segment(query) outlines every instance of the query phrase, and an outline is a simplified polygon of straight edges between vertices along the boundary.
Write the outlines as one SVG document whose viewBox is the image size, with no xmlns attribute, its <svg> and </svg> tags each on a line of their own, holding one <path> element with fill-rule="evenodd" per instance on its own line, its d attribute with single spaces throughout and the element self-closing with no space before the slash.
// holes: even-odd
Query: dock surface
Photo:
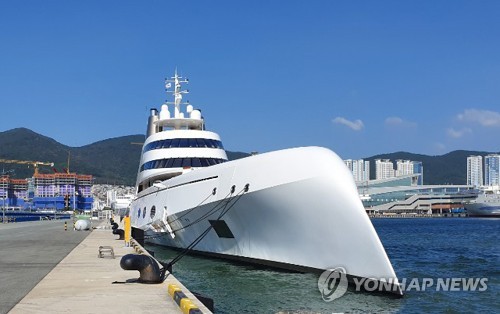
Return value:
<svg viewBox="0 0 500 314">
<path fill-rule="evenodd" d="M 194 302 L 203 313 L 212 313 L 186 289 L 173 275 L 169 274 L 164 282 L 160 284 L 142 284 L 130 281 L 139 277 L 139 271 L 126 271 L 120 268 L 120 260 L 122 256 L 135 252 L 132 247 L 126 247 L 123 240 L 117 240 L 118 236 L 112 234 L 111 229 L 95 229 L 79 244 L 18 303 L 12 309 L 9 313 L 96 313 L 181 313 L 180 309 L 168 294 L 168 284 L 175 284 Z M 114 250 L 115 258 L 108 256 L 102 258 L 98 257 L 99 246 L 111 246 Z M 68 233 L 79 233 L 74 231 L 68 231 Z"/>
<path fill-rule="evenodd" d="M 71 227 L 72 221 L 68 220 L 53 220 L 51 221 L 39 221 L 16 223 L 0 224 L 0 314 L 6 313 L 28 293 L 70 252 L 84 239 L 88 236 L 90 232 L 82 232 L 64 231 L 64 221 Z"/>
</svg>

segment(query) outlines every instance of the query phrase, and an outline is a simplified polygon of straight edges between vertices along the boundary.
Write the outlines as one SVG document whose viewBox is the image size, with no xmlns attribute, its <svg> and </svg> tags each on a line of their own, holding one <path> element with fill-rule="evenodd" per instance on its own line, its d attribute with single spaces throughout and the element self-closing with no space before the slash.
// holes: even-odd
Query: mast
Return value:
<svg viewBox="0 0 500 314">
<path fill-rule="evenodd" d="M 158 112 L 156 108 L 151 109 L 151 113 L 148 122 L 146 137 L 147 138 L 152 135 L 162 131 L 187 129 L 192 130 L 204 130 L 204 122 L 200 110 L 193 108 L 189 101 L 183 102 L 183 94 L 188 94 L 190 90 L 182 90 L 182 83 L 189 83 L 189 80 L 179 75 L 176 68 L 174 76 L 165 80 L 166 93 L 172 93 L 174 97 L 174 101 L 172 102 L 167 101 L 161 106 L 161 110 Z M 181 112 L 181 105 L 187 105 L 186 112 Z M 169 105 L 173 105 L 173 113 L 169 112 Z M 174 87 L 171 91 L 172 86 L 172 82 Z"/>
<path fill-rule="evenodd" d="M 167 93 L 172 93 L 174 97 L 174 102 L 166 102 L 167 105 L 172 104 L 174 105 L 174 114 L 173 118 L 184 118 L 184 114 L 180 110 L 180 106 L 181 104 L 185 105 L 189 105 L 189 101 L 182 103 L 183 94 L 188 94 L 190 90 L 182 90 L 181 83 L 189 84 L 189 80 L 178 75 L 177 69 L 176 68 L 174 76 L 169 79 L 165 80 L 166 85 L 165 85 Z M 174 83 L 174 90 L 170 91 L 169 88 L 171 88 L 171 83 Z"/>
</svg>

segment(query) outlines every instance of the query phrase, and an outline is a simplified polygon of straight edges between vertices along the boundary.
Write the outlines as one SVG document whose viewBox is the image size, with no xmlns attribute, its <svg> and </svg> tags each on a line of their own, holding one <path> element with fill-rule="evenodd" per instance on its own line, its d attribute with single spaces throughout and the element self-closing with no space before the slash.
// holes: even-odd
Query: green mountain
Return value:
<svg viewBox="0 0 500 314">
<path fill-rule="evenodd" d="M 0 133 L 0 159 L 49 162 L 53 162 L 55 167 L 45 166 L 39 166 L 39 173 L 53 173 L 55 169 L 61 173 L 68 165 L 68 155 L 70 171 L 85 174 L 93 175 L 96 183 L 102 183 L 134 185 L 137 173 L 142 146 L 133 143 L 144 143 L 144 135 L 132 135 L 108 139 L 80 147 L 70 147 L 57 142 L 53 139 L 42 135 L 25 128 L 17 128 Z M 21 178 L 32 177 L 34 170 L 32 166 L 0 162 L 0 172 L 8 172 L 12 177 Z M 245 157 L 250 154 L 235 152 L 227 152 L 229 160 Z"/>
<path fill-rule="evenodd" d="M 70 147 L 57 142 L 53 139 L 42 135 L 25 128 L 17 128 L 0 133 L 0 159 L 53 162 L 55 170 L 62 172 L 66 169 L 69 155 L 71 172 L 94 175 L 96 183 L 102 183 L 134 185 L 142 146 L 132 143 L 142 143 L 145 135 L 132 135 L 108 139 L 80 147 Z M 459 150 L 440 156 L 431 156 L 401 152 L 373 156 L 365 159 L 371 161 L 371 178 L 375 177 L 374 159 L 389 159 L 394 162 L 398 159 L 404 159 L 424 162 L 424 184 L 466 184 L 466 158 L 471 155 L 486 155 L 490 152 L 469 151 Z M 14 170 L 14 175 L 10 172 L 11 176 L 18 178 L 32 177 L 34 170 L 32 166 L 0 162 L 0 173 Z M 232 160 L 249 156 L 248 153 L 227 151 L 228 159 Z M 39 166 L 40 173 L 54 173 L 52 167 L 46 166 Z"/>
</svg>

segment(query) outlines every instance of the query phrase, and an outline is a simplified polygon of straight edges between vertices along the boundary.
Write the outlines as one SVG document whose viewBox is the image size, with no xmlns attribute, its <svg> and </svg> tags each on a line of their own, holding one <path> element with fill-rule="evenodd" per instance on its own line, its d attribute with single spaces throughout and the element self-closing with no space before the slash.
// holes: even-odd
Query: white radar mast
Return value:
<svg viewBox="0 0 500 314">
<path fill-rule="evenodd" d="M 154 123 L 157 131 L 168 130 L 169 128 L 177 130 L 180 129 L 193 129 L 204 130 L 204 125 L 200 110 L 193 109 L 193 106 L 188 102 L 182 102 L 183 98 L 183 94 L 188 94 L 189 90 L 183 90 L 181 86 L 182 83 L 189 83 L 189 80 L 178 75 L 177 68 L 173 77 L 165 80 L 166 93 L 172 93 L 174 97 L 174 102 L 165 102 L 161 107 L 158 119 L 154 118 Z M 173 111 L 172 115 L 168 109 L 168 105 L 174 105 Z M 186 112 L 181 112 L 181 105 L 187 105 Z M 156 117 L 156 112 L 152 114 Z M 173 90 L 169 90 L 171 89 L 173 83 Z"/>
<path fill-rule="evenodd" d="M 183 98 L 182 94 L 186 94 L 189 93 L 189 90 L 181 90 L 181 83 L 189 83 L 189 80 L 178 75 L 176 68 L 174 76 L 164 82 L 167 84 L 165 85 L 168 93 L 172 93 L 174 97 L 174 102 L 166 102 L 166 104 L 174 104 L 174 118 L 183 118 L 183 114 L 180 110 L 180 104 L 189 105 L 189 102 L 182 103 L 182 98 Z M 169 88 L 171 88 L 171 83 L 174 83 L 174 90 L 170 91 Z"/>
</svg>

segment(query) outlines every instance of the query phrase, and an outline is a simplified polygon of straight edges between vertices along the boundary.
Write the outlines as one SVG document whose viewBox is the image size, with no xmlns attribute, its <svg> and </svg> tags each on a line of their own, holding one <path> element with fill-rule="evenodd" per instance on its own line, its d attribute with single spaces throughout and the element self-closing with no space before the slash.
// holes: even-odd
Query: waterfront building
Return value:
<svg viewBox="0 0 500 314">
<path fill-rule="evenodd" d="M 463 203 L 474 198 L 478 195 L 473 192 L 473 187 L 469 185 L 418 185 L 419 174 L 410 174 L 391 178 L 378 180 L 373 180 L 358 185 L 358 192 L 367 212 L 371 214 L 443 214 L 464 212 Z"/>
<path fill-rule="evenodd" d="M 423 185 L 424 183 L 424 168 L 422 162 L 418 161 L 413 161 L 413 174 L 419 174 L 418 180 L 417 183 L 419 185 Z"/>
<path fill-rule="evenodd" d="M 375 162 L 376 180 L 386 179 L 391 178 L 395 176 L 395 172 L 393 166 L 394 166 L 392 162 L 388 159 L 376 159 Z"/>
<path fill-rule="evenodd" d="M 370 165 L 369 161 L 365 161 L 362 159 L 357 160 L 347 159 L 349 160 L 344 160 L 344 162 L 351 172 L 356 182 L 361 182 L 368 181 L 370 177 Z"/>
<path fill-rule="evenodd" d="M 489 186 L 499 186 L 500 184 L 500 155 L 498 154 L 491 154 L 484 157 L 484 176 L 485 180 L 484 185 Z"/>
<path fill-rule="evenodd" d="M 467 158 L 467 185 L 471 185 L 477 187 L 481 186 L 483 183 L 483 165 L 482 156 L 470 156 L 468 157 Z"/>
</svg>

